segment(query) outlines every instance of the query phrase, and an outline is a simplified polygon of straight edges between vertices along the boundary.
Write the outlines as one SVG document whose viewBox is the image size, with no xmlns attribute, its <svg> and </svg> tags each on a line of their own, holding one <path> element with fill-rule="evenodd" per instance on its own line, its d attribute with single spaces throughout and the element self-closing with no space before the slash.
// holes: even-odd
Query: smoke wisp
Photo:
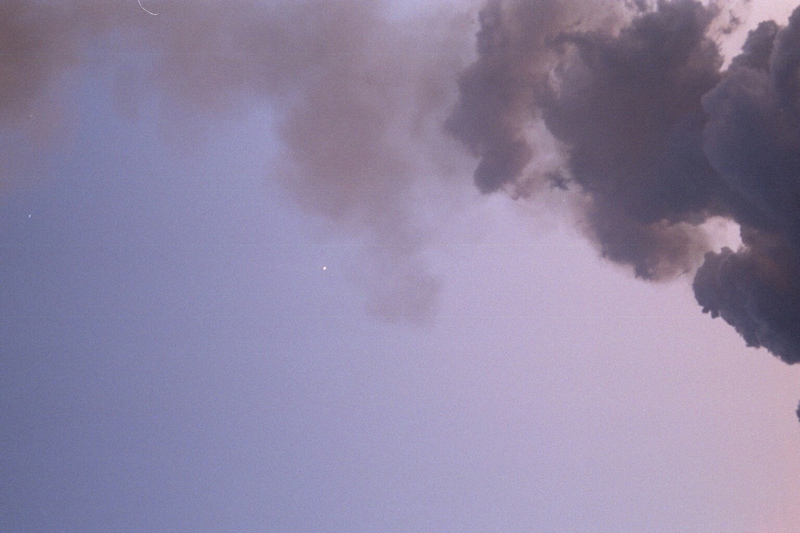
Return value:
<svg viewBox="0 0 800 533">
<path fill-rule="evenodd" d="M 388 3 L 370 0 L 190 2 L 146 2 L 154 17 L 133 2 L 11 0 L 0 5 L 0 127 L 23 131 L 26 119 L 64 96 L 57 89 L 65 73 L 101 58 L 117 81 L 115 97 L 120 113 L 133 119 L 140 115 L 140 101 L 159 102 L 158 119 L 189 146 L 211 121 L 259 104 L 274 110 L 280 147 L 273 174 L 305 209 L 328 220 L 333 227 L 362 237 L 371 256 L 360 275 L 383 278 L 388 288 L 373 289 L 368 307 L 387 320 L 425 321 L 434 316 L 440 281 L 429 272 L 423 255 L 426 233 L 431 232 L 415 217 L 415 188 L 423 176 L 451 176 L 462 159 L 458 145 L 440 129 L 456 90 L 453 82 L 469 55 L 470 20 L 466 15 L 439 10 L 405 18 L 390 12 Z"/>
</svg>

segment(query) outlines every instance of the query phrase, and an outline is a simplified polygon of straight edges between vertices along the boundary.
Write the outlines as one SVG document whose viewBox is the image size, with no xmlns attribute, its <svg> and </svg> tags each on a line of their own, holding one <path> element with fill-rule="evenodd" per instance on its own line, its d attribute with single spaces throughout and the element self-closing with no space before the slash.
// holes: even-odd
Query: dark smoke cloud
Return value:
<svg viewBox="0 0 800 533">
<path fill-rule="evenodd" d="M 701 232 L 683 222 L 700 222 L 714 209 L 721 185 L 702 152 L 703 109 L 700 99 L 720 81 L 722 59 L 713 41 L 706 36 L 715 11 L 691 2 L 661 3 L 657 11 L 642 14 L 616 32 L 607 28 L 622 24 L 622 15 L 603 17 L 600 28 L 581 29 L 565 14 L 573 12 L 567 2 L 495 2 L 485 8 L 481 33 L 502 34 L 503 49 L 482 46 L 479 33 L 479 60 L 461 76 L 461 99 L 448 123 L 448 129 L 482 159 L 475 174 L 476 185 L 484 192 L 493 192 L 513 182 L 529 179 L 524 170 L 534 152 L 524 133 L 533 117 L 541 116 L 549 132 L 566 146 L 564 173 L 592 199 L 586 215 L 589 234 L 596 238 L 605 257 L 631 265 L 639 277 L 658 279 L 692 269 L 708 248 Z M 524 27 L 507 32 L 500 21 L 519 10 L 524 6 L 527 16 L 516 21 Z M 497 75 L 497 69 L 525 72 L 526 77 Z M 594 12 L 607 13 L 607 5 L 593 4 Z M 483 95 L 500 94 L 502 106 Z M 549 35 L 539 31 L 539 26 L 551 28 Z M 514 155 L 507 159 L 495 160 L 504 154 Z M 555 70 L 558 84 L 552 83 Z"/>
<path fill-rule="evenodd" d="M 27 132 L 27 119 L 59 104 L 58 93 L 65 75 L 105 53 L 117 79 L 119 111 L 135 118 L 142 91 L 159 94 L 161 121 L 192 140 L 204 119 L 246 112 L 253 105 L 272 105 L 282 146 L 277 176 L 302 206 L 343 228 L 361 234 L 374 252 L 370 269 L 377 288 L 370 308 L 391 320 L 420 320 L 433 315 L 440 282 L 427 272 L 424 259 L 426 227 L 419 222 L 416 204 L 425 176 L 456 176 L 463 167 L 448 138 L 461 142 L 478 161 L 473 180 L 483 193 L 505 191 L 521 199 L 546 186 L 569 189 L 580 208 L 579 221 L 607 259 L 629 266 L 638 277 L 659 280 L 697 271 L 693 287 L 703 309 L 733 325 L 751 346 L 763 346 L 788 362 L 798 362 L 800 287 L 800 11 L 795 11 L 786 27 L 768 21 L 757 28 L 725 71 L 715 37 L 730 32 L 738 20 L 719 3 L 708 5 L 689 0 L 489 0 L 478 14 L 477 48 L 470 57 L 470 17 L 442 11 L 403 21 L 378 0 L 235 1 L 227 2 L 146 2 L 157 17 L 145 13 L 136 2 L 9 0 L 0 4 L 0 129 Z M 715 251 L 702 225 L 711 217 L 726 217 L 742 226 L 742 249 Z M 542 165 L 556 145 L 559 165 Z"/>
<path fill-rule="evenodd" d="M 209 120 L 245 112 L 256 104 L 273 108 L 282 145 L 275 175 L 305 208 L 332 221 L 336 227 L 360 234 L 374 252 L 366 274 L 389 281 L 390 288 L 374 292 L 370 308 L 390 320 L 417 320 L 432 316 L 440 283 L 428 271 L 422 256 L 426 229 L 416 221 L 413 191 L 422 176 L 454 174 L 461 159 L 455 144 L 440 129 L 455 94 L 454 80 L 469 55 L 470 17 L 446 12 L 423 13 L 410 21 L 389 12 L 389 3 L 371 0 L 255 1 L 199 2 L 195 1 L 143 2 L 156 16 L 148 15 L 137 3 L 90 0 L 59 2 L 12 0 L 0 5 L 0 126 L 12 126 L 64 96 L 51 97 L 46 88 L 58 87 L 62 74 L 100 58 L 117 79 L 117 100 L 121 113 L 133 118 L 141 114 L 140 101 L 159 101 L 159 118 L 171 134 L 193 149 Z"/>
<path fill-rule="evenodd" d="M 538 1 L 505 3 L 499 0 L 493 0 L 479 13 L 480 29 L 477 35 L 478 60 L 463 73 L 458 81 L 461 98 L 446 123 L 446 129 L 463 142 L 480 161 L 475 174 L 475 183 L 483 193 L 493 192 L 518 178 L 536 153 L 525 135 L 530 123 L 537 115 L 535 90 L 544 82 L 553 58 L 549 45 L 561 33 L 580 24 L 599 5 L 593 1 L 538 0 Z"/>
<path fill-rule="evenodd" d="M 719 196 L 719 182 L 702 154 L 701 131 L 703 123 L 702 96 L 718 82 L 722 60 L 714 43 L 705 34 L 714 15 L 697 3 L 662 4 L 657 12 L 645 13 L 614 36 L 599 32 L 564 34 L 558 42 L 571 57 L 561 70 L 561 90 L 545 89 L 541 104 L 547 128 L 570 148 L 566 160 L 573 181 L 593 198 L 595 207 L 590 216 L 604 254 L 612 260 L 632 265 L 638 277 L 658 279 L 691 269 L 706 247 L 701 232 L 684 223 L 701 221 L 713 207 L 713 199 Z"/>
<path fill-rule="evenodd" d="M 800 307 L 800 288 L 797 283 L 800 275 L 800 263 L 796 248 L 788 245 L 780 236 L 744 229 L 743 234 L 744 248 L 737 253 L 725 247 L 719 254 L 709 253 L 703 266 L 698 270 L 694 282 L 695 295 L 704 312 L 709 312 L 714 317 L 720 316 L 740 333 L 749 346 L 766 348 L 786 362 L 792 364 L 800 362 L 800 323 L 797 318 Z"/>
<path fill-rule="evenodd" d="M 652 280 L 662 280 L 689 273 L 696 268 L 698 260 L 711 247 L 711 239 L 701 228 L 687 223 L 672 223 L 666 220 L 645 224 L 638 221 L 607 200 L 593 199 L 582 215 L 586 233 L 598 243 L 602 256 L 618 263 L 632 266 L 635 275 L 640 278 Z"/>
<path fill-rule="evenodd" d="M 800 362 L 800 192 L 800 8 L 794 12 L 786 28 L 767 21 L 751 32 L 741 53 L 725 71 L 715 36 L 731 32 L 740 19 L 719 4 L 704 5 L 690 0 L 627 3 L 627 15 L 613 12 L 600 3 L 587 3 L 593 23 L 570 18 L 571 1 L 511 0 L 488 2 L 481 15 L 476 61 L 460 75 L 460 98 L 447 123 L 447 130 L 480 159 L 473 179 L 483 193 L 507 190 L 518 197 L 530 189 L 531 162 L 537 156 L 532 128 L 539 118 L 562 147 L 563 164 L 555 172 L 560 187 L 569 186 L 582 196 L 580 220 L 605 257 L 633 268 L 635 275 L 648 279 L 663 279 L 697 270 L 693 288 L 702 309 L 734 326 L 750 346 L 764 347 L 788 363 Z M 740 224 L 743 244 L 740 250 L 711 251 L 712 243 L 701 224 L 718 215 Z"/>
<path fill-rule="evenodd" d="M 741 56 L 734 60 L 722 83 L 703 99 L 709 118 L 704 134 L 705 152 L 720 177 L 732 190 L 737 201 L 731 207 L 732 214 L 742 225 L 743 248 L 738 251 L 724 250 L 718 254 L 709 254 L 697 275 L 694 285 L 698 301 L 713 316 L 720 316 L 736 328 L 749 345 L 766 348 L 788 363 L 800 363 L 800 329 L 797 318 L 800 314 L 800 99 L 800 7 L 792 14 L 788 26 L 781 28 L 770 22 L 764 23 L 751 33 Z"/>
</svg>

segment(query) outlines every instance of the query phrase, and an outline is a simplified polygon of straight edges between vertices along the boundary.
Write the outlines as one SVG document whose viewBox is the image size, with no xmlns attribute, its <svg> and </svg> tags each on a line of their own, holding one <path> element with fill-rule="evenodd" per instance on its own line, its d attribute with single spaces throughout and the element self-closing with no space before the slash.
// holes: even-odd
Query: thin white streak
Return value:
<svg viewBox="0 0 800 533">
<path fill-rule="evenodd" d="M 146 12 L 151 15 L 156 16 L 159 14 L 152 12 L 145 8 L 144 7 L 141 2 L 141 0 L 137 0 L 138 3 L 141 8 Z"/>
</svg>

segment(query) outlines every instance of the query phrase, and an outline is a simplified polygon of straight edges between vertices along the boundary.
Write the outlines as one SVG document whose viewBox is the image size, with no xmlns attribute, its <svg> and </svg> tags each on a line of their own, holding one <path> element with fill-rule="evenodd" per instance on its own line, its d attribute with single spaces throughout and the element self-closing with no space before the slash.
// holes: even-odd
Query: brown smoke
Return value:
<svg viewBox="0 0 800 533">
<path fill-rule="evenodd" d="M 133 2 L 109 2 L 90 0 L 58 3 L 17 0 L 0 5 L 0 125 L 13 127 L 33 109 L 51 104 L 45 88 L 57 86 L 62 73 L 92 61 L 93 55 L 102 54 L 118 80 L 117 100 L 123 113 L 134 118 L 143 93 L 159 92 L 161 122 L 191 139 L 215 117 L 244 112 L 253 105 L 271 106 L 277 116 L 281 155 L 275 175 L 305 208 L 328 219 L 338 227 L 361 234 L 375 252 L 375 274 L 394 282 L 393 287 L 369 306 L 390 319 L 429 317 L 433 313 L 439 282 L 428 273 L 420 254 L 426 229 L 417 225 L 412 191 L 422 176 L 445 176 L 453 171 L 457 148 L 443 134 L 440 126 L 455 95 L 454 79 L 467 58 L 470 21 L 467 16 L 440 12 L 417 17 L 412 22 L 390 14 L 388 3 L 369 0 L 279 1 L 238 0 L 229 2 L 144 2 L 152 16 Z"/>
</svg>

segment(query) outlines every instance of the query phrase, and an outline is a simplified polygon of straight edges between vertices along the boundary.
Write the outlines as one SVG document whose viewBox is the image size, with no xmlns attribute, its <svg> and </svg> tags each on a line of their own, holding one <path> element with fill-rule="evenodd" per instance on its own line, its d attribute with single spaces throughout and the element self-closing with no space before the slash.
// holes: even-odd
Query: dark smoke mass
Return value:
<svg viewBox="0 0 800 533">
<path fill-rule="evenodd" d="M 749 346 L 764 347 L 788 363 L 800 362 L 800 61 L 800 9 L 796 10 L 785 27 L 766 21 L 750 33 L 740 55 L 723 71 L 723 59 L 714 38 L 724 6 L 690 1 L 660 1 L 652 7 L 637 2 L 631 15 L 613 20 L 606 5 L 594 3 L 597 24 L 570 17 L 569 1 L 491 1 L 481 12 L 477 60 L 460 76 L 460 97 L 446 128 L 480 159 L 474 178 L 480 191 L 517 190 L 529 180 L 549 178 L 531 174 L 527 164 L 536 157 L 536 145 L 525 132 L 538 119 L 563 146 L 562 182 L 578 190 L 586 199 L 582 218 L 605 258 L 631 266 L 638 277 L 660 279 L 698 269 L 692 286 L 703 311 L 721 317 L 738 331 Z M 742 248 L 712 252 L 702 224 L 719 215 L 741 225 Z"/>
<path fill-rule="evenodd" d="M 101 56 L 146 58 L 114 62 L 120 112 L 135 117 L 142 90 L 159 92 L 164 124 L 183 124 L 185 136 L 193 137 L 191 116 L 225 116 L 257 101 L 274 106 L 281 145 L 280 179 L 301 205 L 376 245 L 374 273 L 391 283 L 377 287 L 372 309 L 390 320 L 415 320 L 433 315 L 439 281 L 427 272 L 423 255 L 426 228 L 417 221 L 415 189 L 424 176 L 457 176 L 462 170 L 461 147 L 478 159 L 473 182 L 482 193 L 506 192 L 520 199 L 547 185 L 580 196 L 579 222 L 604 257 L 631 268 L 638 278 L 660 280 L 695 272 L 694 291 L 703 310 L 732 324 L 750 346 L 764 347 L 788 363 L 800 362 L 800 117 L 800 9 L 785 26 L 766 21 L 752 31 L 741 52 L 726 68 L 717 42 L 737 20 L 723 2 L 578 0 L 489 0 L 477 13 L 476 48 L 470 51 L 473 26 L 468 15 L 443 11 L 404 22 L 392 17 L 386 4 L 375 0 L 176 2 L 150 2 L 151 16 L 132 2 L 7 0 L 0 5 L 0 127 L 30 135 L 28 119 L 54 103 L 63 74 Z M 724 217 L 741 225 L 742 248 L 716 252 L 703 224 L 713 217 Z M 542 167 L 545 135 L 559 147 L 559 164 Z"/>
</svg>

